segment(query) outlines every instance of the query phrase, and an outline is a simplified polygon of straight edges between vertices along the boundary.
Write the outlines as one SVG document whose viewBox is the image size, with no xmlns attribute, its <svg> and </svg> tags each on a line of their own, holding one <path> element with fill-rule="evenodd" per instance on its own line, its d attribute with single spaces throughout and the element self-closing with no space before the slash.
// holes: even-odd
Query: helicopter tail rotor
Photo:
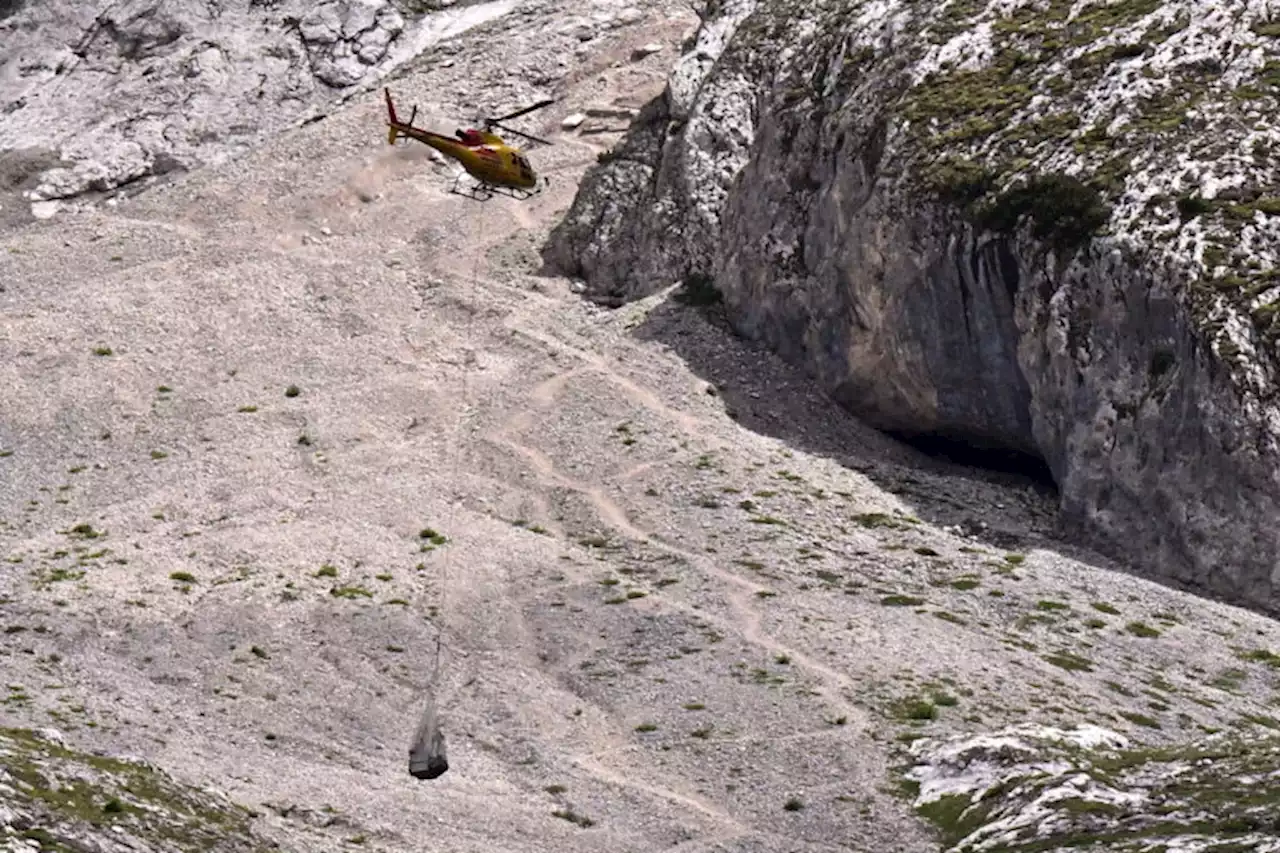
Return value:
<svg viewBox="0 0 1280 853">
<path fill-rule="evenodd" d="M 404 136 L 404 128 L 413 129 L 413 123 L 416 118 L 417 106 L 412 107 L 411 114 L 407 123 L 402 123 L 398 118 L 389 88 L 383 88 L 388 115 L 388 143 L 394 145 L 398 137 Z"/>
</svg>

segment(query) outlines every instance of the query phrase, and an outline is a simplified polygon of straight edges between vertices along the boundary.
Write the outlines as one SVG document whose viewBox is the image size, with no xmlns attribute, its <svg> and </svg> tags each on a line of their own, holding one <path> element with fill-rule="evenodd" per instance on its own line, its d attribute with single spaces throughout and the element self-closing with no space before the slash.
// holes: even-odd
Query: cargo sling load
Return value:
<svg viewBox="0 0 1280 853">
<path fill-rule="evenodd" d="M 440 726 L 433 693 L 428 699 L 428 703 L 409 751 L 409 772 L 414 778 L 428 780 L 437 778 L 445 773 L 449 767 L 446 751 L 445 736 Z"/>
</svg>

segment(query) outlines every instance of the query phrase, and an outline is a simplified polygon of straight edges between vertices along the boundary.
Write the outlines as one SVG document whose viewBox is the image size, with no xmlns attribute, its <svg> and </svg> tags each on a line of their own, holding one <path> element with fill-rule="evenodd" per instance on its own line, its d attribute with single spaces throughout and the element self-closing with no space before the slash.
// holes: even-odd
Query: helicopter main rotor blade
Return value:
<svg viewBox="0 0 1280 853">
<path fill-rule="evenodd" d="M 520 136 L 535 142 L 546 145 L 554 144 L 548 140 L 502 125 L 494 121 L 492 126 L 497 127 L 509 133 Z"/>
<path fill-rule="evenodd" d="M 495 125 L 501 122 L 507 121 L 545 107 L 555 102 L 556 98 L 549 98 L 502 116 L 485 120 L 486 122 Z"/>
</svg>

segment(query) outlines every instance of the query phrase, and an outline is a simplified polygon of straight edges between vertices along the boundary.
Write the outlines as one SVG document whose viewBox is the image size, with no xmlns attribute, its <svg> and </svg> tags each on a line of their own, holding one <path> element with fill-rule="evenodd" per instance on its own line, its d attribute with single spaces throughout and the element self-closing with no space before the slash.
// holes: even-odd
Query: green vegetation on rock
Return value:
<svg viewBox="0 0 1280 853">
<path fill-rule="evenodd" d="M 57 738 L 24 729 L 0 728 L 0 787 L 7 810 L 0 810 L 0 846 L 5 842 L 34 845 L 31 849 L 59 853 L 96 849 L 114 849 L 121 836 L 141 841 L 140 851 L 264 851 L 270 846 L 254 836 L 249 824 L 253 814 L 221 796 L 178 783 L 149 764 L 79 752 L 61 744 Z"/>
<path fill-rule="evenodd" d="M 933 50 L 952 49 L 951 58 L 922 58 L 923 79 L 905 88 L 894 110 L 905 123 L 905 154 L 923 190 L 961 210 L 977 227 L 1006 233 L 1029 221 L 1033 236 L 1061 252 L 1072 253 L 1096 235 L 1121 232 L 1141 236 L 1138 243 L 1171 245 L 1179 230 L 1169 225 L 1194 223 L 1205 232 L 1199 271 L 1187 266 L 1188 304 L 1218 357 L 1234 364 L 1243 351 L 1225 334 L 1228 308 L 1246 321 L 1268 351 L 1280 343 L 1276 294 L 1280 292 L 1280 273 L 1251 254 L 1245 231 L 1280 213 L 1273 180 L 1275 156 L 1266 118 L 1280 105 L 1280 61 L 1269 59 L 1250 69 L 1235 49 L 1220 52 L 1205 40 L 1216 41 L 1226 33 L 1202 21 L 1193 4 L 1137 0 L 1076 3 L 1064 0 L 1001 7 L 979 0 L 953 0 L 923 19 L 923 34 Z M 1255 40 L 1263 51 L 1280 30 L 1276 21 L 1248 17 L 1228 26 L 1241 41 Z M 1197 193 L 1202 174 L 1233 171 L 1211 199 Z M 1148 199 L 1143 207 L 1116 212 L 1124 196 L 1136 188 Z M 1191 183 L 1191 191 L 1150 191 Z M 1252 157 L 1239 158 L 1237 150 L 1250 143 Z M 1206 132 L 1209 120 L 1229 133 Z M 1142 83 L 1127 75 L 1137 68 Z"/>
<path fill-rule="evenodd" d="M 1132 745 L 1113 732 L 1088 726 L 1066 731 L 1028 725 L 991 735 L 956 739 L 946 743 L 920 739 L 911 745 L 915 765 L 906 773 L 905 786 L 919 814 L 934 824 L 948 853 L 995 849 L 1008 853 L 1032 853 L 1079 848 L 1135 853 L 1178 849 L 1272 851 L 1280 849 L 1275 836 L 1276 816 L 1280 811 L 1280 778 L 1273 773 L 1280 754 L 1280 739 L 1216 735 L 1188 747 L 1147 747 Z"/>
</svg>

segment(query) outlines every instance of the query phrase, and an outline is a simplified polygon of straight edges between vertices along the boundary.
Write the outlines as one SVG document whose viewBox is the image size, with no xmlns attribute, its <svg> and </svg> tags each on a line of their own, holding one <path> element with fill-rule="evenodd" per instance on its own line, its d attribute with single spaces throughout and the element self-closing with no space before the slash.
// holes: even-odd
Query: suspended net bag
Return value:
<svg viewBox="0 0 1280 853">
<path fill-rule="evenodd" d="M 426 699 L 426 705 L 409 749 L 409 774 L 417 779 L 436 779 L 448 770 L 445 737 L 438 712 L 436 698 L 441 685 L 442 627 L 437 633 L 430 687 Z"/>
<path fill-rule="evenodd" d="M 434 696 L 430 696 L 428 703 L 409 751 L 409 772 L 414 778 L 430 780 L 441 776 L 448 770 L 445 737 L 439 723 Z"/>
</svg>

